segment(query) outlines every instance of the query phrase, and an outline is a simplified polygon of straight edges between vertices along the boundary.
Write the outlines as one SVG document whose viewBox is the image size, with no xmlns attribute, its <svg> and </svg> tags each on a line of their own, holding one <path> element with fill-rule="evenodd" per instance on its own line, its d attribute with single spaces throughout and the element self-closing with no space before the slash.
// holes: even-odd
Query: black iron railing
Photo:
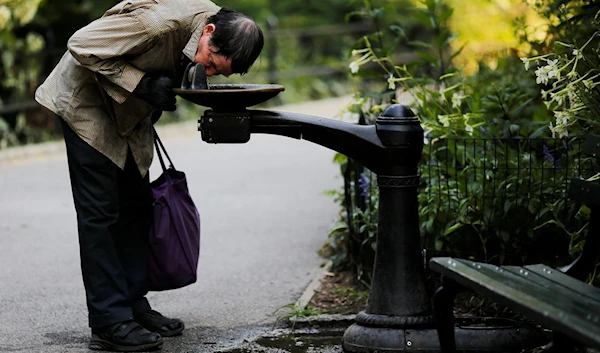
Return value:
<svg viewBox="0 0 600 353">
<path fill-rule="evenodd" d="M 568 200 L 566 193 L 569 181 L 573 178 L 587 178 L 594 174 L 595 169 L 592 160 L 580 158 L 581 140 L 574 138 L 568 140 L 542 138 L 536 139 L 491 138 L 487 139 L 441 139 L 429 141 L 425 145 L 420 167 L 421 183 L 419 201 L 422 243 L 428 256 L 451 255 L 498 263 L 518 263 L 539 261 L 558 264 L 570 260 L 572 254 L 579 246 L 579 233 L 587 221 L 587 214 L 580 204 Z M 349 160 L 344 168 L 344 204 L 348 236 L 348 254 L 359 275 L 369 276 L 373 259 L 377 219 L 377 199 L 376 176 L 364 167 Z"/>
</svg>

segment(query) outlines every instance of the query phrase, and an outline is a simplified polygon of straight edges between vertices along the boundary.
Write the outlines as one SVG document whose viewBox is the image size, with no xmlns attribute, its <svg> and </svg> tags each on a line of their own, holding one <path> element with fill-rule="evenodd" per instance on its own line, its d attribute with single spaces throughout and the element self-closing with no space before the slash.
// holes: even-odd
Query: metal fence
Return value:
<svg viewBox="0 0 600 353">
<path fill-rule="evenodd" d="M 536 210 L 530 213 L 535 216 L 539 215 L 541 207 L 545 204 L 567 199 L 566 190 L 570 179 L 589 175 L 592 169 L 591 162 L 579 159 L 579 152 L 582 142 L 576 139 L 568 143 L 562 139 L 460 139 L 444 140 L 436 144 L 430 144 L 426 147 L 425 156 L 421 169 L 427 186 L 424 191 L 431 198 L 441 199 L 441 192 L 445 193 L 445 200 L 473 198 L 472 208 L 481 208 L 481 213 L 486 214 L 486 206 L 506 201 L 523 199 L 527 207 L 534 206 Z M 445 185 L 435 185 L 436 181 Z"/>
<path fill-rule="evenodd" d="M 579 156 L 583 141 L 579 139 L 488 139 L 442 139 L 425 145 L 420 168 L 422 186 L 419 191 L 419 201 L 422 242 L 428 257 L 444 255 L 456 256 L 498 263 L 522 263 L 540 261 L 559 265 L 569 260 L 579 245 L 578 231 L 585 227 L 587 214 L 581 205 L 568 199 L 567 190 L 571 178 L 585 178 L 594 175 L 596 169 L 594 160 Z M 348 244 L 349 256 L 362 271 L 368 273 L 374 254 L 372 246 L 377 214 L 377 191 L 375 174 L 349 160 L 344 170 L 344 205 L 348 230 Z"/>
</svg>

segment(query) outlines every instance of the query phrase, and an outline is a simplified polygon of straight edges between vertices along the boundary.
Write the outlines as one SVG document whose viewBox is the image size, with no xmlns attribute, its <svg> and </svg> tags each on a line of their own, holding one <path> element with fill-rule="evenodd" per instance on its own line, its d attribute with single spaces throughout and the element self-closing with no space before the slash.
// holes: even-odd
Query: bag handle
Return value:
<svg viewBox="0 0 600 353">
<path fill-rule="evenodd" d="M 172 161 L 169 156 L 156 131 L 154 127 L 153 126 L 154 139 L 154 143 L 161 166 L 164 172 L 168 171 L 167 170 L 167 169 L 162 155 L 163 152 L 169 162 L 169 168 L 175 169 L 175 168 Z M 162 149 L 162 153 L 161 152 Z"/>
</svg>

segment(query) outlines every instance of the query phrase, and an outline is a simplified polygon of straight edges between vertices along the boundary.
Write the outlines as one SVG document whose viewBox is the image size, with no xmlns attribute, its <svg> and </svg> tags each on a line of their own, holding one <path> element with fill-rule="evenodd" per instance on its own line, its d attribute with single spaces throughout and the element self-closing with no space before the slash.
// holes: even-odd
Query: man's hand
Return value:
<svg viewBox="0 0 600 353">
<path fill-rule="evenodd" d="M 154 110 L 150 118 L 153 125 L 157 123 L 160 118 L 162 114 L 162 110 Z"/>
<path fill-rule="evenodd" d="M 175 81 L 166 76 L 152 74 L 146 73 L 138 85 L 132 93 L 135 96 L 146 101 L 155 108 L 164 111 L 175 111 L 176 107 L 175 105 L 176 101 L 173 89 L 175 86 Z"/>
</svg>

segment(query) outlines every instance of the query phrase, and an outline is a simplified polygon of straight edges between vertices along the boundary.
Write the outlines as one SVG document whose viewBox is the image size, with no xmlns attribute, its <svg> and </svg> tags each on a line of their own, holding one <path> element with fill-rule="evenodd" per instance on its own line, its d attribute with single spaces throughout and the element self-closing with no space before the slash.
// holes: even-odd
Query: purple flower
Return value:
<svg viewBox="0 0 600 353">
<path fill-rule="evenodd" d="M 370 180 L 364 172 L 360 174 L 360 176 L 358 182 L 361 189 L 361 196 L 366 197 L 368 194 L 370 182 Z"/>
<path fill-rule="evenodd" d="M 560 167 L 561 165 L 560 160 L 556 159 L 555 157 L 550 150 L 545 144 L 543 147 L 543 152 L 546 159 L 549 163 L 553 164 L 554 168 L 559 169 L 560 171 Z"/>
<path fill-rule="evenodd" d="M 545 157 L 550 163 L 554 164 L 555 160 L 554 157 L 547 146 L 545 144 L 543 147 L 543 152 Z"/>
</svg>

